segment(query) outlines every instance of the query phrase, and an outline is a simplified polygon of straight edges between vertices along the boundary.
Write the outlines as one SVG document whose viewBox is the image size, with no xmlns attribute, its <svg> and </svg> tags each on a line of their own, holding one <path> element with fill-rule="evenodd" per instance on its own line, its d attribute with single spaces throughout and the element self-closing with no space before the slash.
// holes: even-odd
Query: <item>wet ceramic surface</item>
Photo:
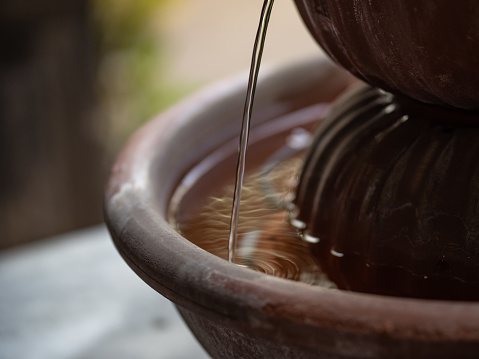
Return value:
<svg viewBox="0 0 479 359">
<path fill-rule="evenodd" d="M 106 194 L 105 206 L 110 233 L 123 258 L 144 281 L 179 307 L 183 316 L 205 348 L 213 357 L 260 358 L 413 358 L 452 357 L 475 358 L 479 349 L 479 306 L 474 303 L 426 301 L 359 294 L 321 288 L 269 276 L 233 265 L 200 249 L 175 232 L 166 220 L 169 200 L 178 182 L 192 166 L 240 129 L 234 114 L 240 119 L 246 81 L 228 82 L 204 91 L 154 120 L 134 136 L 121 154 L 113 170 Z M 320 101 L 332 101 L 353 80 L 328 62 L 313 62 L 271 73 L 262 80 L 257 89 L 256 115 L 259 122 L 268 121 L 293 109 Z"/>
</svg>

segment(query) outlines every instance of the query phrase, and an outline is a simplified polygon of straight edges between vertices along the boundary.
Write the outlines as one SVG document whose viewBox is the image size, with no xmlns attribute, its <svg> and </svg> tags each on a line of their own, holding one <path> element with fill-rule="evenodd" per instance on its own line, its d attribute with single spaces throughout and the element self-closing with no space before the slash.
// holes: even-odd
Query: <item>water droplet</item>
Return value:
<svg viewBox="0 0 479 359">
<path fill-rule="evenodd" d="M 330 253 L 334 256 L 338 257 L 340 258 L 344 256 L 344 253 L 339 252 L 335 251 L 337 250 L 331 249 Z"/>
<path fill-rule="evenodd" d="M 290 221 L 290 223 L 294 228 L 302 230 L 306 228 L 306 226 L 305 222 L 302 221 L 295 218 L 291 218 Z"/>
<path fill-rule="evenodd" d="M 305 149 L 311 142 L 312 138 L 311 133 L 302 128 L 299 127 L 294 129 L 293 130 L 291 134 L 286 140 L 287 146 L 293 149 L 298 150 Z"/>
<path fill-rule="evenodd" d="M 384 112 L 387 114 L 389 114 L 396 110 L 396 106 L 395 104 L 391 104 L 386 107 L 385 106 Z"/>
<path fill-rule="evenodd" d="M 306 242 L 314 244 L 321 242 L 319 238 L 306 233 L 302 235 L 302 239 Z"/>
</svg>

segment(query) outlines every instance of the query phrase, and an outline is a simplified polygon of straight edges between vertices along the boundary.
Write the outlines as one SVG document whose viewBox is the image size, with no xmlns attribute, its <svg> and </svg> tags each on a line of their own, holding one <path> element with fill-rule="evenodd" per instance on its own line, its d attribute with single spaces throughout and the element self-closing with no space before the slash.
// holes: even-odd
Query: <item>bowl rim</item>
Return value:
<svg viewBox="0 0 479 359">
<path fill-rule="evenodd" d="M 167 204 L 180 175 L 193 165 L 202 151 L 186 150 L 183 135 L 199 133 L 211 114 L 222 114 L 243 105 L 246 75 L 242 74 L 201 90 L 146 124 L 131 138 L 118 157 L 112 169 L 105 196 L 105 220 L 118 251 L 137 274 L 154 289 L 181 307 L 219 322 L 234 326 L 238 330 L 251 330 L 254 334 L 283 339 L 288 343 L 297 342 L 304 346 L 327 345 L 304 333 L 332 333 L 355 343 L 362 341 L 376 342 L 380 338 L 399 342 L 410 341 L 436 343 L 479 343 L 479 303 L 401 298 L 326 289 L 271 276 L 236 266 L 201 249 L 178 234 L 167 222 Z M 266 114 L 265 118 L 275 116 L 274 112 L 283 111 L 285 106 L 280 106 L 272 111 L 266 111 L 273 102 L 286 98 L 299 89 L 308 89 L 320 80 L 325 91 L 347 87 L 355 80 L 326 59 L 314 59 L 262 71 L 257 90 L 258 95 L 256 113 Z M 181 165 L 170 159 L 175 152 L 182 158 Z"/>
</svg>

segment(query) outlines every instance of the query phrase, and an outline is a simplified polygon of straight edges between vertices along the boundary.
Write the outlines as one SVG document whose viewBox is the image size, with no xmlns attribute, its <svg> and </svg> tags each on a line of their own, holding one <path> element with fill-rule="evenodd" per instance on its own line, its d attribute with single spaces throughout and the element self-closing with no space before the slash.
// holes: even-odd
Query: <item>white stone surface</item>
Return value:
<svg viewBox="0 0 479 359">
<path fill-rule="evenodd" d="M 150 288 L 128 268 L 114 247 L 104 226 L 99 226 L 45 240 L 19 248 L 0 252 L 0 358 L 5 359 L 131 359 L 200 359 L 209 357 L 196 341 L 172 304 Z"/>
</svg>

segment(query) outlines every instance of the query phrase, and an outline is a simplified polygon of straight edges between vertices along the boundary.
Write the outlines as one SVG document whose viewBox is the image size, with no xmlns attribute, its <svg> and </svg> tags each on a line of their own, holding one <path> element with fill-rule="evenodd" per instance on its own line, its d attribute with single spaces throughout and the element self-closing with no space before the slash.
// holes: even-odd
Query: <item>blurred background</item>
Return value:
<svg viewBox="0 0 479 359">
<path fill-rule="evenodd" d="M 1 359 L 130 359 L 200 359 L 208 357 L 186 328 L 172 304 L 152 290 L 131 271 L 117 253 L 103 224 L 102 207 L 104 186 L 114 158 L 132 132 L 151 118 L 205 84 L 242 72 L 248 72 L 262 1 L 205 0 L 1 0 L 0 5 L 0 354 Z M 262 64 L 276 64 L 292 62 L 304 57 L 322 55 L 301 22 L 292 0 L 275 2 Z"/>
<path fill-rule="evenodd" d="M 0 154 L 2 173 L 0 180 L 0 249 L 102 222 L 102 193 L 107 174 L 113 158 L 127 138 L 138 126 L 204 84 L 248 69 L 262 1 L 201 0 L 3 0 L 0 4 Z M 276 2 L 272 15 L 263 63 L 278 63 L 292 61 L 310 55 L 318 55 L 320 51 L 305 29 L 297 13 L 292 0 Z"/>
</svg>

